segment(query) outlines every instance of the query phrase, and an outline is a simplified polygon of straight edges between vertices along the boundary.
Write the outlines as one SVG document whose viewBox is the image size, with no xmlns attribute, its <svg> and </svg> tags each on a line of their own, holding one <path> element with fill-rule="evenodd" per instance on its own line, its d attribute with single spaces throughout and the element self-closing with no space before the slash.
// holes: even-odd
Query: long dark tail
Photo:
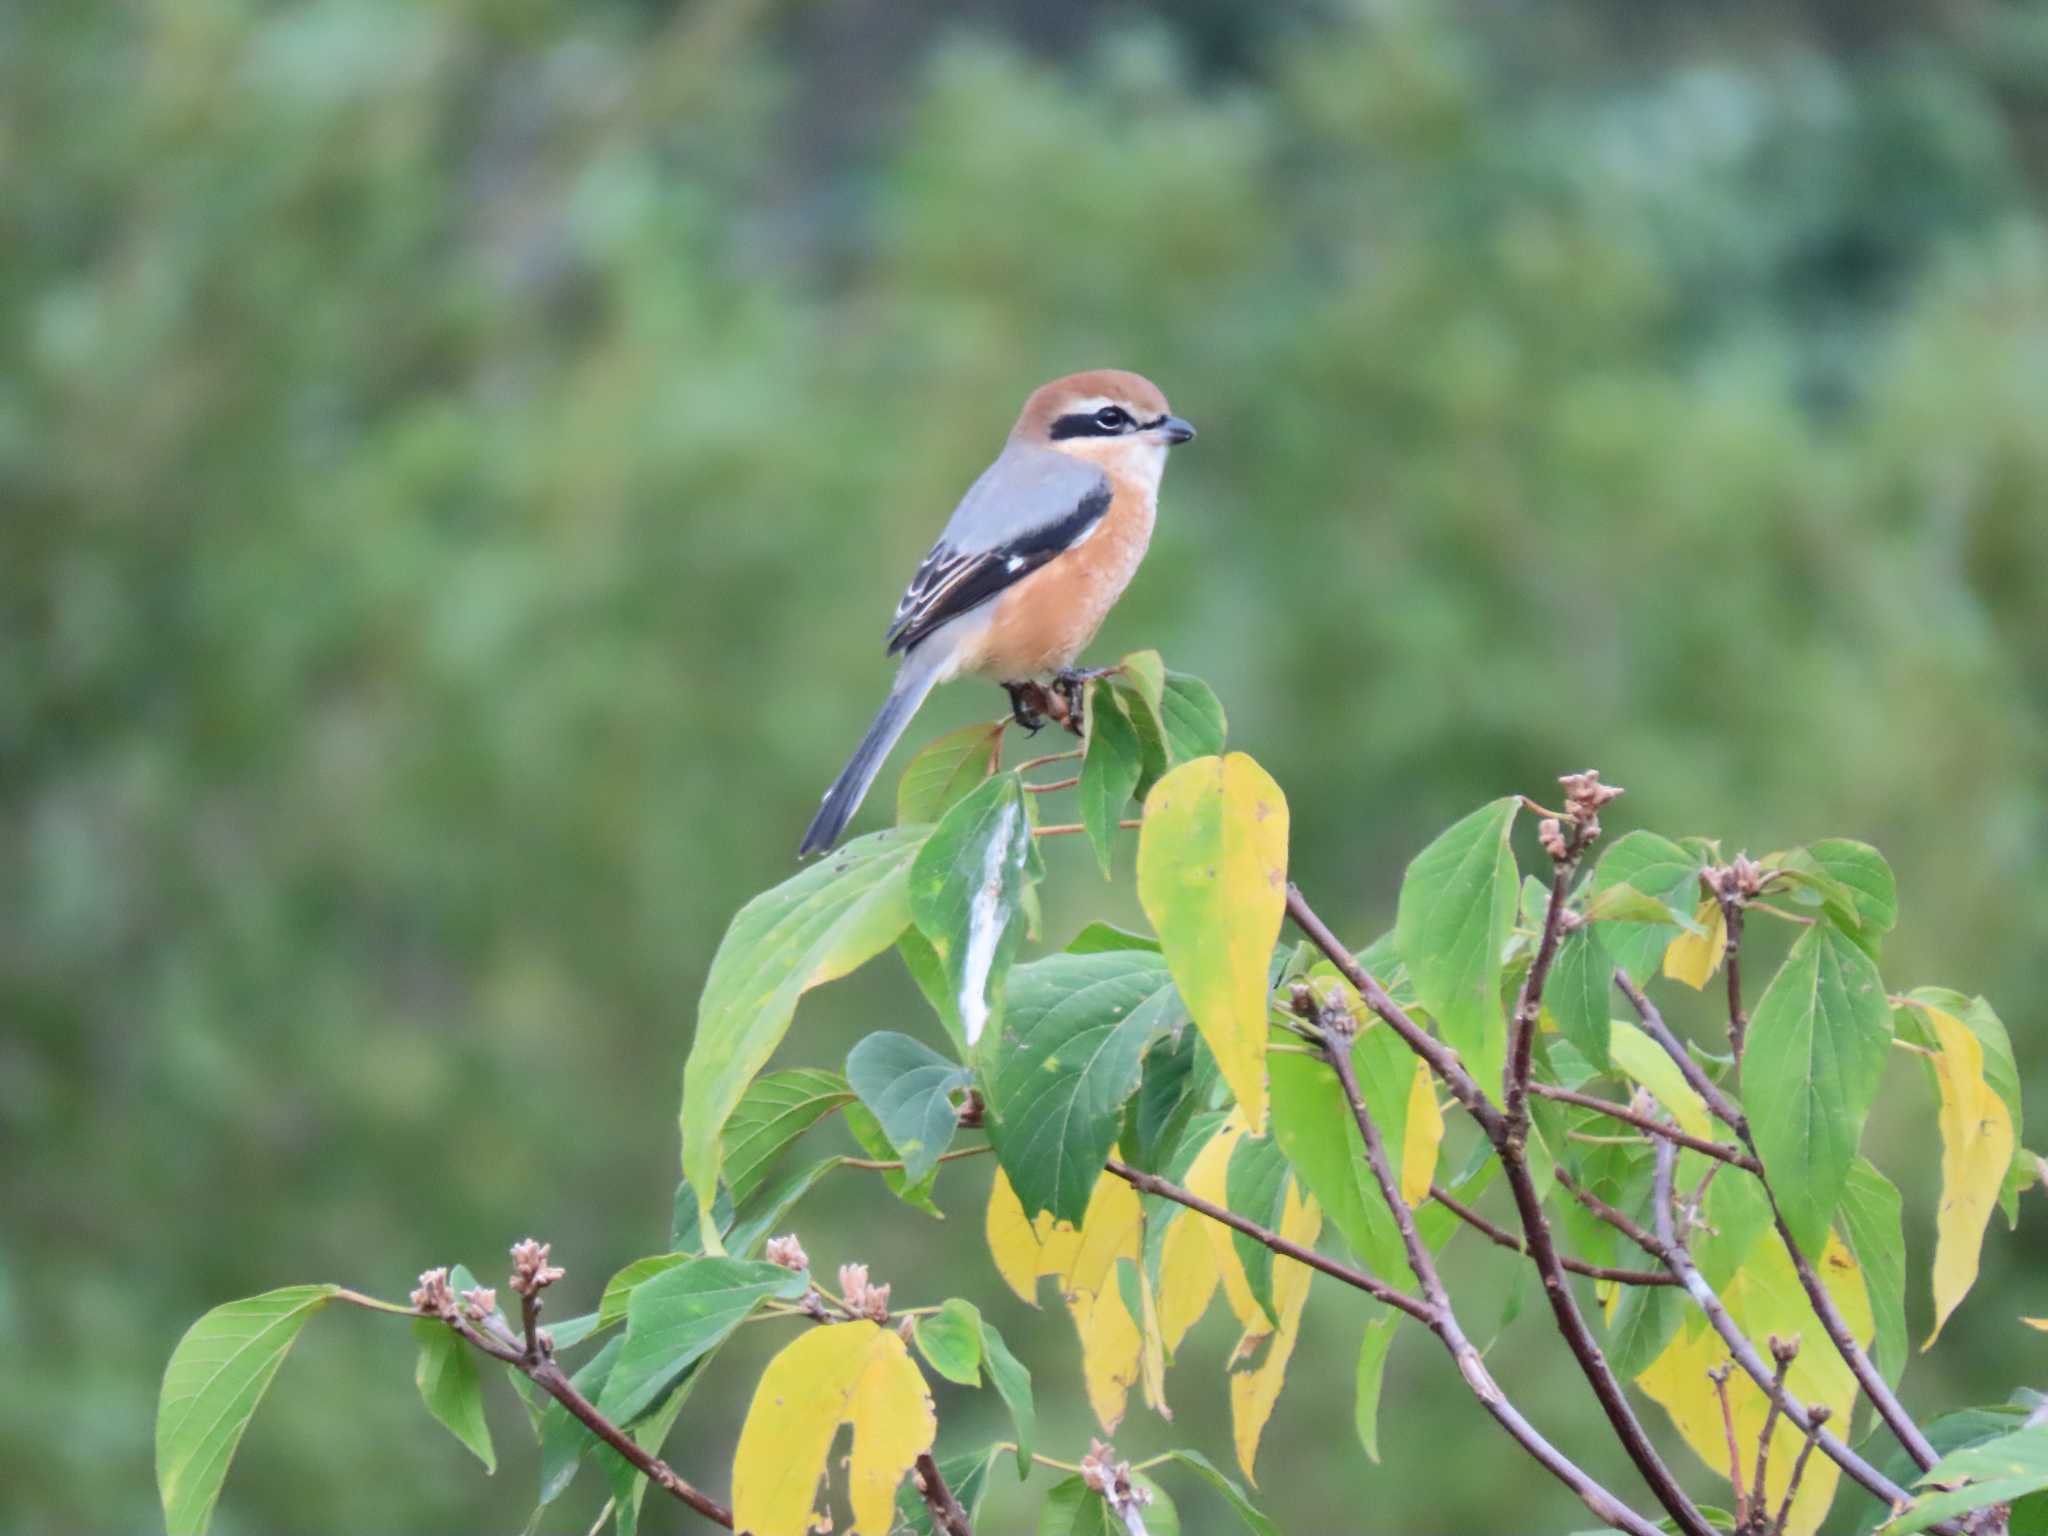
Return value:
<svg viewBox="0 0 2048 1536">
<path fill-rule="evenodd" d="M 938 679 L 938 659 L 922 657 L 914 650 L 904 661 L 886 700 L 844 769 L 825 794 L 821 806 L 804 837 L 797 854 L 800 859 L 831 848 L 858 809 L 887 756 Z"/>
</svg>

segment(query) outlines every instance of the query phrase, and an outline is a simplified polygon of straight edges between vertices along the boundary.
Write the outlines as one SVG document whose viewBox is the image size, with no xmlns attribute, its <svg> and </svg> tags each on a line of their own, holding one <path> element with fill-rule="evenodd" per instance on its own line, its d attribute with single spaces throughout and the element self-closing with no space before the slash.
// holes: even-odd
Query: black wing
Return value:
<svg viewBox="0 0 2048 1536">
<path fill-rule="evenodd" d="M 886 637 L 887 655 L 907 651 L 947 622 L 983 604 L 1088 536 L 1105 516 L 1113 495 L 1105 482 L 1089 492 L 1063 517 L 1029 530 L 1002 544 L 984 550 L 958 551 L 941 539 L 919 566 L 897 608 Z"/>
</svg>

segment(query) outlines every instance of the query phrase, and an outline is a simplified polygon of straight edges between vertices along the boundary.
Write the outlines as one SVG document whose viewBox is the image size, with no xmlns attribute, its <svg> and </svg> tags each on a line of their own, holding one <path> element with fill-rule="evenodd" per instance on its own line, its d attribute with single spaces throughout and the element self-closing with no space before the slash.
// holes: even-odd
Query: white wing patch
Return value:
<svg viewBox="0 0 2048 1536">
<path fill-rule="evenodd" d="M 972 1048 L 988 1020 L 986 989 L 996 950 L 1009 916 L 1002 904 L 1003 871 L 1018 818 L 1023 814 L 1022 806 L 1014 801 L 1004 807 L 1001 818 L 989 838 L 980 880 L 970 903 L 968 930 L 961 974 L 958 1006 L 966 1041 Z"/>
</svg>

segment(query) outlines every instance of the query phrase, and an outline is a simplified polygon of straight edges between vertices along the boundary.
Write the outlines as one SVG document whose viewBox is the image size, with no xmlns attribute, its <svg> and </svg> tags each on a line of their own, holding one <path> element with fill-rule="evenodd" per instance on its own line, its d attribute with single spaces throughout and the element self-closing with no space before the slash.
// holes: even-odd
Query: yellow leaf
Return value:
<svg viewBox="0 0 2048 1536">
<path fill-rule="evenodd" d="M 1935 1323 L 1922 1351 L 1934 1343 L 1949 1316 L 1972 1287 L 1977 1276 L 1982 1236 L 2013 1158 L 2015 1138 L 2009 1111 L 1984 1078 L 1982 1045 L 1957 1017 L 1940 1009 L 1922 1005 L 1935 1033 L 1939 1049 L 1931 1058 L 1940 1096 L 1939 1126 L 1943 1143 L 1942 1194 L 1937 1216 L 1937 1244 L 1933 1275 Z"/>
<path fill-rule="evenodd" d="M 1139 899 L 1159 938 L 1174 982 L 1255 1135 L 1262 1132 L 1265 1118 L 1268 968 L 1284 911 L 1289 816 L 1281 789 L 1253 759 L 1241 752 L 1189 761 L 1161 778 L 1146 797 L 1137 858 Z"/>
<path fill-rule="evenodd" d="M 1261 1333 L 1272 1327 L 1252 1292 L 1228 1228 L 1202 1217 L 1198 1221 L 1209 1245 L 1230 1308 L 1246 1331 Z M 1241 1113 L 1233 1112 L 1198 1155 L 1186 1174 L 1186 1188 L 1216 1205 L 1227 1207 L 1227 1169 L 1233 1147 L 1246 1128 Z"/>
<path fill-rule="evenodd" d="M 864 1320 L 815 1329 L 800 1336 L 770 1362 L 757 1388 L 736 1451 L 732 1481 L 735 1526 L 756 1536 L 804 1536 L 812 1524 L 815 1495 L 840 1423 L 854 1426 L 848 1486 L 854 1531 L 884 1536 L 893 1521 L 895 1489 L 916 1458 L 934 1444 L 937 1420 L 925 1382 L 897 1333 Z"/>
<path fill-rule="evenodd" d="M 2035 1317 L 2021 1316 L 2020 1321 L 2028 1327 L 2048 1333 L 2048 1317 Z"/>
<path fill-rule="evenodd" d="M 1780 1242 L 1759 1242 L 1738 1274 L 1723 1288 L 1722 1298 L 1738 1327 L 1752 1340 L 1799 1337 L 1805 1345 L 1788 1371 L 1787 1389 L 1803 1402 L 1827 1404 L 1837 1425 L 1846 1424 L 1856 1396 L 1855 1378 L 1830 1346 Z M 1637 1384 L 1666 1409 L 1689 1446 L 1713 1472 L 1725 1479 L 1730 1470 L 1719 1401 L 1705 1371 L 1731 1362 L 1720 1337 L 1694 1312 L 1661 1356 L 1637 1378 Z M 1875 1330 L 1862 1274 L 1849 1250 L 1832 1233 L 1818 1270 L 1856 1341 L 1867 1346 Z M 1727 1381 L 1745 1485 L 1753 1474 L 1757 1445 L 1769 1407 L 1764 1393 L 1737 1367 Z M 1810 1536 L 1826 1515 L 1840 1472 L 1833 1462 L 1818 1454 L 1810 1459 L 1786 1526 L 1786 1536 Z M 1766 1506 L 1775 1515 L 1804 1436 L 1781 1416 L 1773 1433 L 1766 1482 Z"/>
<path fill-rule="evenodd" d="M 1432 1075 L 1425 1062 L 1418 1058 L 1409 1101 L 1401 1169 L 1401 1186 L 1403 1198 L 1412 1205 L 1420 1204 L 1427 1196 L 1434 1178 L 1439 1148 L 1446 1127 L 1434 1093 Z"/>
<path fill-rule="evenodd" d="M 1091 1406 L 1106 1434 L 1113 1431 L 1121 1419 L 1128 1389 L 1139 1377 L 1143 1339 L 1122 1300 L 1116 1274 L 1118 1259 L 1138 1259 L 1141 1249 L 1142 1215 L 1138 1194 L 1121 1178 L 1104 1172 L 1094 1188 L 1070 1262 L 1060 1276 L 1060 1285 L 1081 1342 L 1085 1385 Z"/>
<path fill-rule="evenodd" d="M 1039 1212 L 1036 1224 L 1026 1219 L 1019 1200 L 1004 1174 L 999 1169 L 995 1176 L 986 1213 L 985 1235 L 998 1271 L 1009 1286 L 1025 1303 L 1036 1306 L 1036 1282 L 1039 1276 L 1063 1274 L 1071 1264 L 1081 1239 L 1070 1223 L 1056 1222 L 1050 1212 Z"/>
<path fill-rule="evenodd" d="M 1298 1262 L 1276 1255 L 1273 1280 L 1277 1324 L 1257 1365 L 1230 1376 L 1233 1436 L 1238 1462 L 1247 1479 L 1256 1485 L 1254 1466 L 1260 1439 L 1278 1396 L 1298 1335 L 1301 1316 L 1314 1272 Z M 1280 1225 L 1281 1234 L 1306 1247 L 1313 1246 L 1321 1229 L 1321 1213 L 1314 1200 L 1303 1196 L 1290 1178 Z M 1259 1331 L 1248 1333 L 1238 1348 L 1240 1356 L 1266 1332 L 1263 1322 Z"/>
<path fill-rule="evenodd" d="M 1140 1380 L 1146 1405 L 1170 1422 L 1172 1415 L 1165 1398 L 1164 1381 L 1166 1354 L 1156 1291 L 1140 1263 L 1137 1268 L 1142 1314 L 1140 1320 L 1142 1343 L 1140 1359 Z"/>
<path fill-rule="evenodd" d="M 1711 1140 L 1713 1124 L 1706 1105 L 1697 1092 L 1692 1089 L 1673 1060 L 1649 1035 L 1623 1019 L 1610 1021 L 1610 1052 L 1614 1065 L 1656 1097 L 1686 1133 Z"/>
<path fill-rule="evenodd" d="M 1163 1346 L 1170 1357 L 1176 1350 L 1190 1328 L 1206 1311 L 1219 1282 L 1220 1272 L 1214 1248 L 1203 1228 L 1216 1225 L 1194 1212 L 1183 1212 L 1172 1219 L 1163 1242 L 1159 1271 L 1159 1311 Z"/>
<path fill-rule="evenodd" d="M 1704 931 L 1699 934 L 1684 931 L 1667 946 L 1663 962 L 1663 973 L 1668 978 L 1682 982 L 1697 990 L 1702 989 L 1722 962 L 1727 943 L 1727 932 L 1724 912 L 1716 898 L 1702 899 L 1694 916 Z"/>
</svg>

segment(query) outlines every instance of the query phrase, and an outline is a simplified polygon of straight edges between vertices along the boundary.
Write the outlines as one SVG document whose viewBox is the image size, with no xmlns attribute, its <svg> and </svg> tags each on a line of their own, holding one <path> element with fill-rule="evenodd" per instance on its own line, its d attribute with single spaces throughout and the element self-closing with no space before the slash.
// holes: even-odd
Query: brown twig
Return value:
<svg viewBox="0 0 2048 1536">
<path fill-rule="evenodd" d="M 1464 1222 L 1498 1245 L 1526 1255 L 1527 1249 L 1522 1239 L 1459 1201 L 1439 1186 L 1432 1185 L 1429 1194 L 1431 1200 L 1443 1206 Z M 1567 1255 L 1562 1257 L 1562 1263 L 1567 1270 L 1595 1280 L 1635 1286 L 1675 1286 L 1679 1283 L 1667 1272 L 1599 1266 Z"/>
<path fill-rule="evenodd" d="M 1531 1091 L 1539 1097 L 1596 1111 L 1608 1117 L 1723 1162 L 1760 1175 L 1762 1167 L 1756 1158 L 1741 1149 L 1690 1135 L 1674 1125 L 1595 1096 L 1540 1082 L 1531 1083 Z"/>
<path fill-rule="evenodd" d="M 1812 1412 L 1814 1426 L 1808 1433 L 1796 1458 L 1786 1492 L 1772 1527 L 1772 1536 L 1782 1536 L 1786 1526 L 1790 1509 L 1798 1491 L 1807 1464 L 1832 1410 L 1825 1405 L 1815 1405 Z M 1760 1488 L 1757 1493 L 1760 1502 L 1762 1496 Z"/>
<path fill-rule="evenodd" d="M 1739 1069 L 1744 1055 L 1749 1020 L 1742 998 L 1740 955 L 1744 918 L 1743 902 L 1738 897 L 1718 892 L 1726 935 L 1724 961 L 1730 1044 L 1733 1057 Z"/>
<path fill-rule="evenodd" d="M 1081 758 L 1085 753 L 1085 748 L 1076 748 L 1065 751 L 1048 754 L 1026 760 L 1017 764 L 1012 771 L 1020 773 L 1055 763 Z"/>
<path fill-rule="evenodd" d="M 1731 1370 L 1729 1364 L 1707 1369 L 1706 1375 L 1714 1386 L 1722 1415 L 1737 1532 L 1748 1526 L 1750 1515 L 1749 1498 L 1744 1486 L 1742 1461 L 1727 1384 Z"/>
<path fill-rule="evenodd" d="M 841 1166 L 866 1170 L 891 1171 L 900 1170 L 905 1166 L 902 1159 L 867 1159 L 842 1156 L 839 1160 Z M 985 1143 L 944 1152 L 935 1160 L 940 1164 L 992 1153 L 994 1149 L 992 1144 Z"/>
<path fill-rule="evenodd" d="M 1800 1341 L 1797 1337 L 1787 1340 L 1772 1334 L 1767 1342 L 1775 1367 L 1766 1416 L 1759 1440 L 1752 1483 L 1755 1493 L 1755 1507 L 1751 1513 L 1755 1522 L 1760 1525 L 1765 1514 L 1765 1492 L 1771 1443 L 1790 1366 L 1799 1353 Z"/>
<path fill-rule="evenodd" d="M 1389 997 L 1382 986 L 1356 960 L 1306 902 L 1298 886 L 1290 883 L 1287 890 L 1287 915 L 1311 942 L 1327 957 L 1373 1013 L 1392 1028 L 1429 1067 L 1490 1137 L 1500 1122 L 1500 1113 L 1462 1064 L 1456 1053 L 1432 1037 Z"/>
<path fill-rule="evenodd" d="M 1643 991 L 1622 969 L 1615 972 L 1615 983 L 1628 999 L 1638 1015 L 1644 1029 L 1676 1064 L 1687 1082 L 1707 1105 L 1711 1112 L 1734 1130 L 1745 1145 L 1749 1144 L 1748 1123 L 1739 1106 L 1709 1078 L 1665 1022 L 1660 1012 Z"/>
<path fill-rule="evenodd" d="M 1082 823 L 1072 823 L 1038 827 L 1034 831 L 1034 836 L 1047 837 L 1079 834 L 1087 830 Z M 1120 819 L 1117 824 L 1120 829 L 1137 829 L 1141 824 L 1140 820 L 1131 818 Z"/>
<path fill-rule="evenodd" d="M 1080 777 L 1075 775 L 1062 779 L 1038 783 L 1027 783 L 1022 786 L 1027 793 L 1043 793 L 1062 790 L 1075 787 L 1080 783 Z"/>
<path fill-rule="evenodd" d="M 1570 885 L 1584 850 L 1598 833 L 1597 816 L 1573 814 L 1564 832 L 1557 817 L 1544 822 L 1544 843 L 1553 856 L 1554 872 L 1540 940 L 1511 1019 L 1510 1051 L 1504 1068 L 1503 1101 L 1510 1136 L 1519 1141 L 1526 1136 L 1533 1044 L 1540 1015 L 1543 988 L 1564 932 Z"/>
<path fill-rule="evenodd" d="M 1250 1238 L 1273 1251 L 1327 1275 L 1409 1315 L 1428 1326 L 1432 1323 L 1432 1307 L 1368 1274 L 1304 1246 L 1154 1174 L 1135 1169 L 1112 1157 L 1104 1164 L 1108 1172 L 1125 1180 L 1142 1193 L 1159 1196 L 1199 1213 Z"/>
<path fill-rule="evenodd" d="M 917 1456 L 912 1473 L 914 1484 L 930 1511 L 936 1536 L 974 1536 L 969 1517 L 945 1481 L 935 1460 L 928 1451 Z"/>
<path fill-rule="evenodd" d="M 1575 1493 L 1596 1517 L 1635 1536 L 1648 1536 L 1657 1529 L 1550 1444 L 1510 1403 L 1460 1326 L 1429 1251 L 1417 1231 L 1410 1208 L 1391 1169 L 1380 1133 L 1365 1103 L 1351 1060 L 1352 1030 L 1339 1026 L 1325 1030 L 1325 1053 L 1338 1076 L 1365 1145 L 1369 1165 L 1400 1232 L 1409 1260 L 1429 1306 L 1428 1326 L 1452 1356 L 1471 1391 L 1489 1413 L 1535 1459 Z M 1498 1112 L 1493 1112 L 1494 1124 L 1501 1124 Z"/>
</svg>

